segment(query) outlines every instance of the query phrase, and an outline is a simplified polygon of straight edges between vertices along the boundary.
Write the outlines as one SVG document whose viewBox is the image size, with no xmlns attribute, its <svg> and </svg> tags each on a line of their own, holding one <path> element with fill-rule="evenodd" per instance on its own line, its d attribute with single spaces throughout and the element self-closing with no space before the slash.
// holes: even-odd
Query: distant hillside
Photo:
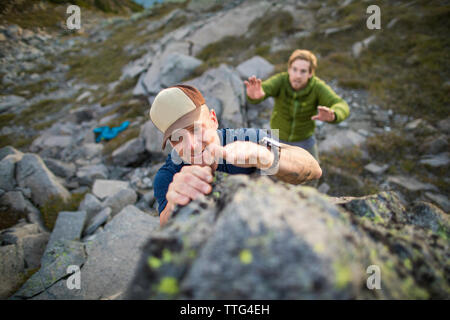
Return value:
<svg viewBox="0 0 450 320">
<path fill-rule="evenodd" d="M 74 4 L 79 5 L 82 9 L 83 14 L 87 14 L 100 18 L 106 15 L 128 15 L 134 12 L 142 11 L 143 7 L 131 0 L 53 0 L 33 1 L 33 2 L 22 0 L 2 0 L 0 3 L 0 25 L 6 25 L 15 24 L 27 29 L 43 28 L 48 31 L 53 30 L 61 30 L 61 26 L 66 16 L 66 9 L 69 4 Z"/>
<path fill-rule="evenodd" d="M 95 8 L 100 10 L 104 12 L 116 13 L 127 12 L 131 11 L 134 12 L 141 11 L 143 7 L 131 0 L 44 0 L 40 2 L 43 3 L 50 2 L 56 4 L 73 4 L 77 5 L 81 7 L 90 8 Z M 3 0 L 0 4 L 0 14 L 16 13 L 16 12 L 25 10 L 29 10 L 36 6 L 36 3 L 39 6 L 39 1 L 34 1 L 33 5 L 29 5 L 31 3 L 23 0 Z"/>
</svg>

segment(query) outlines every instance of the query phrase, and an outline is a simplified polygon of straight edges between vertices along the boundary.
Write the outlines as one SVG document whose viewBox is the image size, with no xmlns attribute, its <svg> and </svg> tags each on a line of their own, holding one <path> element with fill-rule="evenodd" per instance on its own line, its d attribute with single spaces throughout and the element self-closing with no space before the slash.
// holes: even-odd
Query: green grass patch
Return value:
<svg viewBox="0 0 450 320">
<path fill-rule="evenodd" d="M 16 116 L 15 114 L 0 114 L 0 128 L 1 128 L 10 124 L 11 122 Z"/>
<path fill-rule="evenodd" d="M 58 216 L 59 212 L 66 211 L 77 211 L 78 208 L 86 193 L 74 193 L 69 200 L 65 201 L 61 198 L 57 197 L 53 197 L 46 202 L 40 209 L 42 214 L 45 226 L 50 230 L 53 230 L 56 220 Z"/>
<path fill-rule="evenodd" d="M 352 147 L 354 148 L 337 149 L 333 152 L 328 153 L 324 153 L 320 155 L 320 161 L 322 165 L 327 166 L 333 166 L 338 167 L 345 170 L 350 173 L 356 175 L 361 175 L 364 169 L 366 163 L 362 158 L 362 153 L 358 147 Z"/>
<path fill-rule="evenodd" d="M 80 53 L 72 50 L 70 55 L 65 59 L 65 63 L 69 65 L 70 69 L 68 73 L 69 78 L 77 77 L 89 83 L 99 83 L 101 84 L 113 82 L 120 78 L 124 66 L 131 61 L 135 60 L 139 55 L 129 56 L 124 49 L 127 45 L 132 45 L 138 47 L 156 40 L 186 23 L 186 17 L 180 16 L 173 19 L 168 23 L 158 29 L 151 32 L 142 32 L 147 25 L 137 22 L 126 24 L 116 28 L 112 27 L 113 33 L 103 42 L 94 44 L 90 44 L 84 48 L 94 53 L 92 55 Z M 164 5 L 159 9 L 155 9 L 155 13 L 145 19 L 153 19 L 158 18 L 174 9 L 176 7 L 167 5 L 167 9 Z"/>
<path fill-rule="evenodd" d="M 375 161 L 379 161 L 382 163 L 386 161 L 386 159 L 393 160 L 400 160 L 404 159 L 407 154 L 412 154 L 414 143 L 409 139 L 403 135 L 399 133 L 395 132 L 390 132 L 374 136 L 367 139 L 366 144 L 369 152 L 370 158 Z"/>
<path fill-rule="evenodd" d="M 12 87 L 11 92 L 13 94 L 25 97 L 26 98 L 31 98 L 37 95 L 45 92 L 47 93 L 53 91 L 57 88 L 56 84 L 51 82 L 51 80 L 47 79 L 42 79 L 35 82 L 23 85 Z"/>
<path fill-rule="evenodd" d="M 104 142 L 103 155 L 107 156 L 111 155 L 114 151 L 115 150 L 128 141 L 139 136 L 140 131 L 140 127 L 131 127 L 133 128 L 128 128 L 124 131 L 118 134 L 118 136 L 111 140 L 107 141 Z"/>
<path fill-rule="evenodd" d="M 72 102 L 72 99 L 68 98 L 63 98 L 54 100 L 48 99 L 43 100 L 35 104 L 30 106 L 23 111 L 22 112 L 16 122 L 17 124 L 24 125 L 35 125 L 39 123 L 49 115 L 56 113 Z M 46 120 L 47 123 L 50 120 Z"/>
<path fill-rule="evenodd" d="M 12 133 L 10 134 L 4 135 L 0 135 L 0 148 L 7 146 L 12 146 L 17 149 L 21 149 L 22 150 L 27 148 L 33 141 L 36 137 L 34 136 L 24 136 L 16 133 Z"/>
</svg>

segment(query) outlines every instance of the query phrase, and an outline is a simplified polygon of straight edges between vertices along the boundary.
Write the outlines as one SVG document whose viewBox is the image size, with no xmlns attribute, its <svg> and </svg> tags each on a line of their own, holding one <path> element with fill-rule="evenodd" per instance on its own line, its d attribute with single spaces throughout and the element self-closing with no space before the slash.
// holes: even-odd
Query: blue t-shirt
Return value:
<svg viewBox="0 0 450 320">
<path fill-rule="evenodd" d="M 172 150 L 171 154 L 169 154 L 164 165 L 160 168 L 155 176 L 153 185 L 154 187 L 154 195 L 158 203 L 158 209 L 160 215 L 167 204 L 166 194 L 175 174 L 180 171 L 183 166 L 188 165 L 183 162 L 175 150 Z M 235 141 L 249 141 L 257 143 L 265 136 L 271 137 L 270 130 L 241 128 L 242 129 L 233 129 L 226 128 L 217 130 L 220 140 L 222 146 Z M 256 171 L 257 167 L 243 168 L 228 164 L 223 159 L 223 163 L 218 164 L 217 171 L 224 172 L 230 174 L 250 174 Z"/>
</svg>

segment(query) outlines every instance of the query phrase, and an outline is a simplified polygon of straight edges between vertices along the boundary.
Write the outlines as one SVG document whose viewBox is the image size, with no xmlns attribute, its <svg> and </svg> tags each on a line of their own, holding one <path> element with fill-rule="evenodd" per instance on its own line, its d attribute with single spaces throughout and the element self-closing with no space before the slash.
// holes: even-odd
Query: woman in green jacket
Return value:
<svg viewBox="0 0 450 320">
<path fill-rule="evenodd" d="M 293 52 L 289 59 L 287 72 L 277 74 L 264 81 L 253 76 L 245 82 L 248 101 L 254 104 L 259 103 L 269 97 L 274 97 L 275 103 L 270 122 L 271 129 L 279 129 L 279 136 L 280 142 L 301 147 L 307 150 L 319 161 L 317 145 L 314 137 L 315 119 L 331 123 L 339 123 L 349 116 L 349 105 L 340 97 L 322 80 L 315 76 L 315 70 L 317 66 L 317 59 L 314 54 L 307 50 L 297 50 Z"/>
</svg>

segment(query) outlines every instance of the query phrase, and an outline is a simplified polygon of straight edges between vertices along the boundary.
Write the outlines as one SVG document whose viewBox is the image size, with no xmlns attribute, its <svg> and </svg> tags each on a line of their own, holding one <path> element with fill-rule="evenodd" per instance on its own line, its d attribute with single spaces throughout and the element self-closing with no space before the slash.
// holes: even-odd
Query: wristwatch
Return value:
<svg viewBox="0 0 450 320">
<path fill-rule="evenodd" d="M 261 171 L 268 175 L 276 174 L 278 171 L 279 160 L 280 158 L 281 146 L 280 142 L 272 138 L 270 138 L 266 136 L 262 138 L 259 142 L 259 144 L 267 148 L 272 152 L 274 156 L 274 160 L 272 166 L 269 168 Z"/>
<path fill-rule="evenodd" d="M 278 149 L 278 153 L 280 151 L 281 147 L 281 146 L 280 142 L 272 138 L 270 138 L 266 136 L 267 137 L 263 137 L 259 142 L 259 144 L 267 147 L 271 150 L 275 147 Z"/>
</svg>

